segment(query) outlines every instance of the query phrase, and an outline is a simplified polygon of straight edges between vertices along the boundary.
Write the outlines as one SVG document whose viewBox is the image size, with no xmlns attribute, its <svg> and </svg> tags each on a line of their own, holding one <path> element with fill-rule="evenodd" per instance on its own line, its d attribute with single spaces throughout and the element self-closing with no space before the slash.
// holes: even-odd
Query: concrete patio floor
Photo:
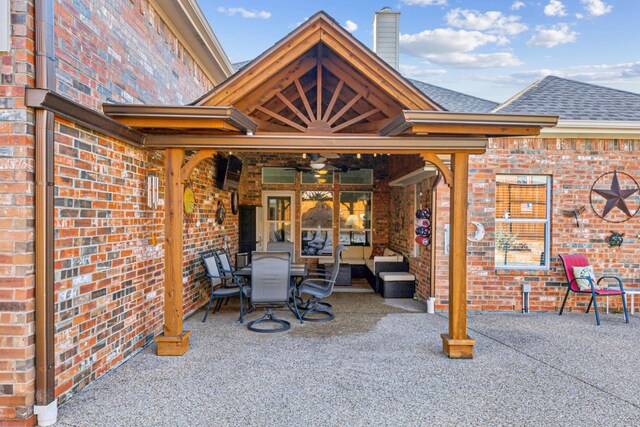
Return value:
<svg viewBox="0 0 640 427">
<path fill-rule="evenodd" d="M 231 304 L 202 324 L 202 310 L 186 322 L 186 328 L 193 331 L 190 351 L 183 357 L 157 357 L 152 345 L 115 370 L 86 388 L 60 408 L 59 426 L 175 426 L 200 425 L 223 426 L 251 425 L 272 426 L 303 424 L 307 426 L 424 425 L 514 425 L 523 424 L 560 425 L 640 425 L 640 319 L 633 317 L 627 326 L 620 315 L 604 315 L 602 326 L 596 327 L 593 314 L 569 313 L 561 317 L 553 313 L 471 313 L 469 334 L 477 340 L 474 360 L 449 360 L 442 354 L 439 334 L 447 330 L 447 319 L 441 315 L 427 315 L 411 300 L 384 300 L 377 295 L 340 293 L 331 296 L 338 318 L 329 323 L 297 323 L 289 312 L 280 313 L 293 324 L 289 332 L 277 334 L 255 334 L 235 322 L 238 307 Z"/>
</svg>

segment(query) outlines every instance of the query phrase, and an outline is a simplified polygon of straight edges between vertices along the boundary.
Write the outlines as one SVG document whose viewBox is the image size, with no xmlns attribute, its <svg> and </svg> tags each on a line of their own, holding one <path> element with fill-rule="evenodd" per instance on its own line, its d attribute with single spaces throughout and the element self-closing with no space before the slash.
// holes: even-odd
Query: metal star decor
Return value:
<svg viewBox="0 0 640 427">
<path fill-rule="evenodd" d="M 634 216 L 637 212 L 637 209 L 632 215 L 625 200 L 640 190 L 637 183 L 633 178 L 626 174 L 636 185 L 636 189 L 622 189 L 618 177 L 618 172 L 614 170 L 611 186 L 609 190 L 604 190 L 592 188 L 592 193 L 595 193 L 606 199 L 605 207 L 601 214 L 597 212 L 592 200 L 592 206 L 595 212 L 602 218 L 606 220 L 607 215 L 616 207 L 626 214 L 629 218 L 627 220 Z M 594 187 L 599 180 L 609 173 L 603 175 L 594 183 Z"/>
</svg>

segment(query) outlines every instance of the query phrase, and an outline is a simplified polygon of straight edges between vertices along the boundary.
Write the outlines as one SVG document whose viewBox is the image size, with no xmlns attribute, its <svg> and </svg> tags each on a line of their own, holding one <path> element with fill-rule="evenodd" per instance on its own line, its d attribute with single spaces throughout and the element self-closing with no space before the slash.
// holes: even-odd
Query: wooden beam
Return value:
<svg viewBox="0 0 640 427">
<path fill-rule="evenodd" d="M 308 100 L 305 92 L 298 78 L 294 82 L 297 89 L 299 95 L 302 100 L 306 110 L 309 118 L 313 121 L 315 117 L 312 110 Z"/>
<path fill-rule="evenodd" d="M 413 154 L 425 152 L 433 152 L 441 154 L 449 154 L 459 152 L 466 152 L 474 154 L 483 154 L 486 150 L 486 138 L 444 138 L 402 137 L 385 137 L 366 135 L 349 134 L 316 136 L 295 132 L 261 134 L 229 136 L 185 135 L 147 135 L 144 148 L 149 149 L 163 149 L 177 147 L 188 149 L 212 148 L 221 151 L 252 151 L 275 152 L 323 152 L 380 153 Z"/>
<path fill-rule="evenodd" d="M 277 120 L 303 132 L 307 132 L 307 128 L 304 127 L 293 121 L 286 118 L 281 115 L 267 109 L 259 105 L 256 109 L 276 119 Z"/>
<path fill-rule="evenodd" d="M 271 99 L 275 94 L 284 90 L 295 80 L 306 74 L 315 67 L 316 61 L 314 58 L 304 56 L 283 69 L 281 72 L 266 80 L 262 86 L 247 94 L 234 105 L 237 109 L 247 114 L 253 111 L 259 105 L 263 105 Z"/>
<path fill-rule="evenodd" d="M 451 187 L 450 214 L 451 227 L 449 273 L 449 330 L 447 334 L 442 334 L 443 350 L 449 358 L 472 358 L 475 341 L 467 336 L 467 221 L 468 199 L 468 169 L 469 153 L 457 153 L 452 156 L 453 178 L 453 183 Z"/>
<path fill-rule="evenodd" d="M 157 355 L 162 356 L 175 356 L 184 354 L 189 349 L 189 337 L 192 332 L 183 330 L 183 211 L 183 186 L 181 170 L 185 152 L 180 148 L 171 148 L 166 150 L 165 159 L 165 253 L 164 312 L 164 331 L 163 335 L 156 337 L 157 347 Z"/>
<path fill-rule="evenodd" d="M 327 123 L 330 126 L 341 117 L 357 102 L 363 97 L 360 93 L 353 98 L 332 117 Z"/>
<path fill-rule="evenodd" d="M 317 85 L 316 89 L 317 93 L 316 99 L 317 98 L 316 104 L 317 108 L 316 113 L 316 117 L 319 122 L 322 118 L 322 91 L 323 87 L 322 82 L 322 54 L 323 50 L 322 48 L 322 44 L 318 44 L 317 67 Z"/>
<path fill-rule="evenodd" d="M 295 105 L 294 105 L 284 96 L 279 92 L 280 93 L 276 93 L 276 95 L 293 113 L 305 123 L 310 126 L 311 122 Z"/>
<path fill-rule="evenodd" d="M 206 159 L 214 156 L 217 152 L 217 150 L 211 149 L 202 149 L 195 154 L 191 156 L 187 162 L 181 169 L 181 178 L 182 182 L 187 181 L 195 168 L 199 163 Z"/>
<path fill-rule="evenodd" d="M 365 113 L 359 115 L 331 129 L 331 132 L 337 132 L 352 125 L 361 121 L 372 115 L 377 113 L 381 111 L 378 107 L 374 109 L 369 111 Z"/>
<path fill-rule="evenodd" d="M 150 118 L 128 117 L 118 117 L 116 121 L 134 128 L 155 128 L 178 129 L 222 129 L 232 131 L 241 131 L 226 121 L 221 119 L 217 119 L 203 118 L 199 119 L 193 118 L 168 118 L 164 117 Z"/>
<path fill-rule="evenodd" d="M 334 58 L 325 57 L 323 63 L 326 68 L 339 79 L 343 79 L 348 86 L 352 88 L 355 92 L 363 95 L 365 99 L 373 105 L 379 108 L 389 117 L 395 117 L 402 111 L 403 107 L 395 102 L 388 94 L 382 94 L 365 79 L 361 77 L 357 78 L 352 74 L 355 72 L 341 61 Z"/>
<path fill-rule="evenodd" d="M 433 152 L 422 152 L 421 156 L 425 162 L 429 162 L 436 166 L 441 173 L 447 186 L 451 188 L 454 182 L 452 170 Z"/>
<path fill-rule="evenodd" d="M 341 91 L 343 86 L 344 86 L 344 80 L 340 79 L 329 103 L 325 112 L 324 116 L 322 120 L 326 122 L 328 120 L 337 100 L 338 100 Z"/>
</svg>

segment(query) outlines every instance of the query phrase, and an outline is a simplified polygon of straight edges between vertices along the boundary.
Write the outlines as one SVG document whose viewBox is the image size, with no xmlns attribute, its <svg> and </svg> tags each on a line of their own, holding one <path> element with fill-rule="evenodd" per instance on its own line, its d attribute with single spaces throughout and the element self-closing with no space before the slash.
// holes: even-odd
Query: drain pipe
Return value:
<svg viewBox="0 0 640 427">
<path fill-rule="evenodd" d="M 435 314 L 435 294 L 436 286 L 435 282 L 436 262 L 436 244 L 435 246 L 436 239 L 437 221 L 436 216 L 437 208 L 437 188 L 442 178 L 442 174 L 438 171 L 433 185 L 431 190 L 431 228 L 432 232 L 431 239 L 430 268 L 431 276 L 429 296 L 427 300 L 427 312 L 430 314 Z"/>
<path fill-rule="evenodd" d="M 36 387 L 34 413 L 38 418 L 38 426 L 51 426 L 57 421 L 57 401 L 55 397 L 54 305 L 54 128 L 55 122 L 53 113 L 42 109 L 36 109 L 35 114 L 35 324 L 35 345 Z M 35 66 L 36 88 L 41 89 L 55 90 L 55 58 L 54 35 L 54 0 L 36 0 L 34 5 L 35 13 Z"/>
</svg>

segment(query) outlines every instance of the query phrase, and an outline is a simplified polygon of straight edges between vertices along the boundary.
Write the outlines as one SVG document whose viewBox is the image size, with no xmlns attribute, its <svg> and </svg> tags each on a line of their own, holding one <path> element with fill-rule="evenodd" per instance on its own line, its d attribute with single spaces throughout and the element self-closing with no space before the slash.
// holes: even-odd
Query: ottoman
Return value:
<svg viewBox="0 0 640 427">
<path fill-rule="evenodd" d="M 382 281 L 382 296 L 385 298 L 413 298 L 415 290 L 415 277 L 413 274 L 406 272 L 381 272 L 379 275 Z"/>
<path fill-rule="evenodd" d="M 352 277 L 351 276 L 351 267 L 349 264 L 345 264 L 341 263 L 339 267 L 339 270 L 335 285 L 340 286 L 350 286 Z M 333 268 L 333 264 L 328 263 L 323 265 L 325 273 L 328 279 Z"/>
</svg>

